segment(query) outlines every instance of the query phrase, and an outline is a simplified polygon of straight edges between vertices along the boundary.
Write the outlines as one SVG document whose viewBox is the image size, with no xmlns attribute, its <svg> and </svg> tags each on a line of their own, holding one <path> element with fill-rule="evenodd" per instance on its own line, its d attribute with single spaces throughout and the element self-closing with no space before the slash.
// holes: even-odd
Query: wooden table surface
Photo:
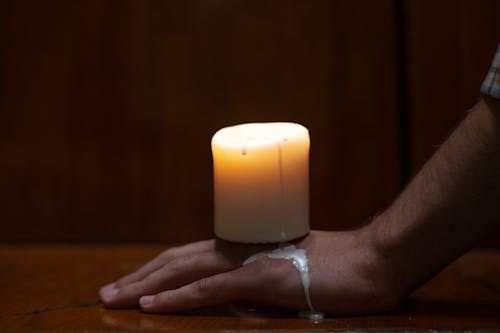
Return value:
<svg viewBox="0 0 500 333">
<path fill-rule="evenodd" d="M 319 322 L 296 318 L 293 312 L 278 309 L 252 308 L 242 305 L 229 305 L 181 315 L 154 315 L 141 313 L 139 309 L 115 310 L 104 309 L 98 301 L 97 291 L 100 286 L 136 268 L 162 250 L 166 245 L 111 245 L 107 246 L 85 245 L 70 246 L 56 245 L 0 245 L 0 332 L 39 331 L 82 332 L 145 331 L 216 331 L 220 330 L 343 331 L 429 330 L 473 330 L 500 331 L 500 251 L 480 251 L 470 252 L 455 262 L 414 293 L 401 308 L 389 314 L 373 316 L 329 317 Z"/>
</svg>

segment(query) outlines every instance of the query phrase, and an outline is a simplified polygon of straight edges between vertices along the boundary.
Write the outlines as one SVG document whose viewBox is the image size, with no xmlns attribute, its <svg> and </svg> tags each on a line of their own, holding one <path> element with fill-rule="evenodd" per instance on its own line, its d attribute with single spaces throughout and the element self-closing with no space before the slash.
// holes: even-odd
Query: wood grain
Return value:
<svg viewBox="0 0 500 333">
<path fill-rule="evenodd" d="M 394 312 L 380 315 L 343 317 L 329 317 L 317 323 L 295 317 L 296 312 L 279 309 L 259 307 L 239 304 L 206 309 L 187 314 L 169 315 L 153 315 L 141 313 L 138 309 L 116 310 L 105 310 L 97 301 L 97 291 L 99 287 L 135 269 L 164 249 L 164 245 L 94 246 L 89 245 L 71 246 L 55 246 L 1 245 L 0 250 L 0 292 L 2 299 L 0 306 L 0 331 L 5 332 L 70 332 L 175 331 L 269 330 L 320 331 L 345 330 L 398 331 L 438 329 L 447 330 L 500 329 L 500 251 L 469 252 L 415 292 L 403 306 Z"/>
<path fill-rule="evenodd" d="M 312 141 L 311 164 L 311 214 L 313 228 L 340 229 L 357 225 L 385 207 L 398 190 L 399 182 L 393 1 L 284 1 L 245 0 L 127 1 L 19 1 L 7 0 L 0 3 L 0 217 L 3 228 L 0 241 L 46 241 L 73 242 L 195 240 L 212 236 L 212 181 L 210 137 L 218 128 L 235 123 L 278 120 L 300 122 L 310 129 Z"/>
</svg>

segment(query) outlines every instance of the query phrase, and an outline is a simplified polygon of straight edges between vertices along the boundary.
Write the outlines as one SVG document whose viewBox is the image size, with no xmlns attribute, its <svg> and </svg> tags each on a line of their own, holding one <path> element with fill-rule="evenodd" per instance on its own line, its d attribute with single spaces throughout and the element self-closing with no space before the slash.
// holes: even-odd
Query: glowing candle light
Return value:
<svg viewBox="0 0 500 333">
<path fill-rule="evenodd" d="M 308 130 L 301 125 L 292 123 L 251 123 L 222 128 L 212 138 L 212 148 L 214 167 L 215 232 L 218 237 L 229 241 L 249 243 L 260 243 L 283 242 L 303 236 L 309 232 L 309 151 L 310 143 Z"/>
</svg>

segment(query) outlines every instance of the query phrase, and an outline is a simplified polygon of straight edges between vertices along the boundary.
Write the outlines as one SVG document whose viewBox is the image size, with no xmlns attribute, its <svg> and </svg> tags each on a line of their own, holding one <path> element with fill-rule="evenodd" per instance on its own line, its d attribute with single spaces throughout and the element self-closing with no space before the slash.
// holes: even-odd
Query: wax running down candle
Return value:
<svg viewBox="0 0 500 333">
<path fill-rule="evenodd" d="M 214 222 L 215 232 L 218 237 L 230 241 L 248 243 L 263 243 L 284 242 L 306 235 L 309 230 L 309 151 L 310 143 L 308 130 L 300 124 L 277 122 L 275 123 L 254 123 L 232 126 L 221 129 L 212 137 L 212 148 L 214 167 Z"/>
</svg>

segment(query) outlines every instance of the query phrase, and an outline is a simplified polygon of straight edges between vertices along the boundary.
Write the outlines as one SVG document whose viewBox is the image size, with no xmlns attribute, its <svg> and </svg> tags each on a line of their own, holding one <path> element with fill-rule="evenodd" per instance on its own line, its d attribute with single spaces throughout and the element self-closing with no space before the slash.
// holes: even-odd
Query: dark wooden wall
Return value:
<svg viewBox="0 0 500 333">
<path fill-rule="evenodd" d="M 500 0 L 445 0 L 441 1 L 423 0 L 411 0 L 406 3 L 409 84 L 409 102 L 411 142 L 412 170 L 414 174 L 465 116 L 467 110 L 471 108 L 479 98 L 479 89 L 489 67 L 497 45 L 500 41 Z"/>
<path fill-rule="evenodd" d="M 422 165 L 465 116 L 467 112 L 479 98 L 479 87 L 485 76 L 497 45 L 500 41 L 500 24 L 498 14 L 500 10 L 500 1 L 494 0 L 446 0 L 442 1 L 422 0 L 409 0 L 406 7 L 408 56 L 407 60 L 408 78 L 408 93 L 409 145 L 411 174 L 415 174 Z M 500 247 L 500 230 L 482 243 L 482 247 Z"/>
<path fill-rule="evenodd" d="M 338 229 L 359 225 L 384 208 L 398 192 L 407 162 L 404 156 L 409 156 L 415 169 L 463 113 L 465 104 L 478 96 L 478 87 L 498 38 L 493 8 L 500 9 L 495 1 L 446 1 L 446 5 L 433 1 L 301 0 L 65 1 L 60 0 L 30 1 L 3 0 L 0 4 L 0 215 L 1 241 L 130 241 L 195 240 L 212 236 L 212 179 L 210 137 L 218 129 L 229 124 L 253 121 L 296 121 L 310 128 L 311 137 L 311 219 L 313 228 Z M 440 80 L 449 86 L 443 95 L 436 91 Z M 456 93 L 470 96 L 457 102 Z M 485 29 L 477 27 L 485 21 L 492 23 Z M 428 125 L 437 113 L 439 120 Z"/>
</svg>

